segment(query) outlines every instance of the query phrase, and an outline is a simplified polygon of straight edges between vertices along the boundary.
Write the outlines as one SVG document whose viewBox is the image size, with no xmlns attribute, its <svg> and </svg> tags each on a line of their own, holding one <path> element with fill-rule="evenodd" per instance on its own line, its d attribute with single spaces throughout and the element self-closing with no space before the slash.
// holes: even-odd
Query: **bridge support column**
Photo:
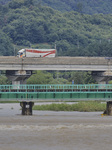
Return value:
<svg viewBox="0 0 112 150">
<path fill-rule="evenodd" d="M 27 79 L 32 75 L 32 71 L 28 70 L 27 71 L 23 70 L 7 70 L 6 73 L 6 75 L 11 82 L 12 80 L 12 84 L 16 85 L 25 84 L 26 83 L 26 79 Z"/>
<path fill-rule="evenodd" d="M 20 106 L 22 107 L 22 115 L 32 115 L 32 108 L 34 104 L 34 102 L 20 102 Z"/>
<path fill-rule="evenodd" d="M 108 82 L 108 81 L 112 80 L 112 72 L 110 71 L 104 71 L 106 72 L 102 71 L 93 71 L 92 74 L 93 78 L 100 84 L 107 84 Z"/>
<path fill-rule="evenodd" d="M 103 113 L 110 116 L 112 116 L 112 101 L 108 101 L 107 104 L 106 111 Z"/>
</svg>

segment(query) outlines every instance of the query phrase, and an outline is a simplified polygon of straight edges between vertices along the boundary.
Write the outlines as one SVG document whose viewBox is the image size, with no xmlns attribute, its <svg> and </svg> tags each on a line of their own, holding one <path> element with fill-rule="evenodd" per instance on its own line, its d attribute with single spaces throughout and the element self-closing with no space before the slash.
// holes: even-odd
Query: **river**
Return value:
<svg viewBox="0 0 112 150">
<path fill-rule="evenodd" d="M 112 148 L 112 117 L 110 116 L 104 116 L 100 115 L 104 112 L 64 112 L 42 111 L 33 111 L 33 116 L 22 116 L 19 104 L 0 104 L 0 150 L 111 150 Z"/>
</svg>

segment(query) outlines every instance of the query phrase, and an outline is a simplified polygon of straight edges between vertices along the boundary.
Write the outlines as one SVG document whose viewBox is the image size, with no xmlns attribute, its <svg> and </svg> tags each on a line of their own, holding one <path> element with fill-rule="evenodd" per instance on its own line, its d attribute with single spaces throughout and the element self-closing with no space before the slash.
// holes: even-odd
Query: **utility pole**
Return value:
<svg viewBox="0 0 112 150">
<path fill-rule="evenodd" d="M 14 57 L 15 55 L 15 44 L 14 46 Z"/>
</svg>

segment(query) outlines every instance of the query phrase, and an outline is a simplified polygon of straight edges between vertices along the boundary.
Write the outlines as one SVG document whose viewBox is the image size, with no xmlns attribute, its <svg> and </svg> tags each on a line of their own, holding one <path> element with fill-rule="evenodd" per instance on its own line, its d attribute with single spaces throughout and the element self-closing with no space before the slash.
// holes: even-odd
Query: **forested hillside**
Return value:
<svg viewBox="0 0 112 150">
<path fill-rule="evenodd" d="M 108 56 L 112 57 L 112 14 L 98 14 L 90 15 L 82 13 L 82 9 L 78 10 L 69 12 L 64 12 L 58 11 L 47 6 L 43 6 L 42 3 L 31 0 L 11 0 L 8 4 L 7 1 L 9 0 L 3 0 L 0 6 L 0 55 L 13 55 L 21 48 L 27 47 L 40 48 L 54 48 L 55 43 L 57 47 L 57 55 L 60 56 L 104 56 Z M 45 72 L 39 71 L 41 72 L 34 72 L 36 73 L 30 77 L 27 81 L 28 84 L 39 84 L 70 83 L 74 80 L 74 83 L 80 84 L 89 83 L 96 83 L 91 77 L 90 73 L 84 72 L 86 73 L 76 72 L 61 72 L 63 73 L 55 72 Z M 0 84 L 8 84 L 7 77 L 1 76 Z M 59 1 L 54 1 L 54 3 Z M 67 2 L 73 2 L 72 1 Z"/>
<path fill-rule="evenodd" d="M 65 12 L 66 11 L 76 11 L 86 14 L 97 14 L 95 13 L 111 14 L 112 12 L 112 1 L 110 0 L 41 0 L 41 2 L 44 6 L 45 5 L 49 6 L 57 10 Z M 37 2 L 40 0 L 35 0 L 35 2 Z"/>
<path fill-rule="evenodd" d="M 10 1 L 12 0 L 0 0 L 0 4 L 4 5 L 5 4 L 9 2 Z"/>
<path fill-rule="evenodd" d="M 40 4 L 46 6 L 52 7 L 53 9 L 58 10 L 63 12 L 68 11 L 75 11 L 80 12 L 86 14 L 95 14 L 99 13 L 108 14 L 112 14 L 112 1 L 110 0 L 33 0 L 35 4 Z M 6 4 L 8 2 L 12 0 L 0 0 L 1 5 L 2 4 Z"/>
<path fill-rule="evenodd" d="M 32 0 L 13 0 L 7 5 L 1 5 L 0 8 L 0 55 L 14 55 L 14 46 L 17 52 L 17 46 L 25 47 L 29 47 L 40 48 L 39 44 L 47 43 L 44 45 L 51 48 L 54 47 L 55 42 L 57 46 L 58 55 L 65 56 L 63 55 L 72 56 L 112 56 L 112 15 L 105 15 L 101 14 L 89 15 L 79 13 L 74 11 L 62 13 L 49 7 L 39 5 L 41 4 L 35 5 Z"/>
</svg>

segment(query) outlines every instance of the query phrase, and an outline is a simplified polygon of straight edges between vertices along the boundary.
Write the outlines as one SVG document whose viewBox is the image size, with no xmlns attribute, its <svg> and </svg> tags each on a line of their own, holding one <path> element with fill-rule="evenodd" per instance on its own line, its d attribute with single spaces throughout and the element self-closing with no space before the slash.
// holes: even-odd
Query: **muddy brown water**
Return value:
<svg viewBox="0 0 112 150">
<path fill-rule="evenodd" d="M 111 150 L 112 148 L 112 117 L 110 116 L 102 116 L 100 115 L 104 112 L 64 112 L 42 111 L 33 111 L 33 116 L 21 116 L 21 112 L 19 104 L 0 104 L 0 150 L 96 150 L 94 149 L 101 150 Z"/>
</svg>

